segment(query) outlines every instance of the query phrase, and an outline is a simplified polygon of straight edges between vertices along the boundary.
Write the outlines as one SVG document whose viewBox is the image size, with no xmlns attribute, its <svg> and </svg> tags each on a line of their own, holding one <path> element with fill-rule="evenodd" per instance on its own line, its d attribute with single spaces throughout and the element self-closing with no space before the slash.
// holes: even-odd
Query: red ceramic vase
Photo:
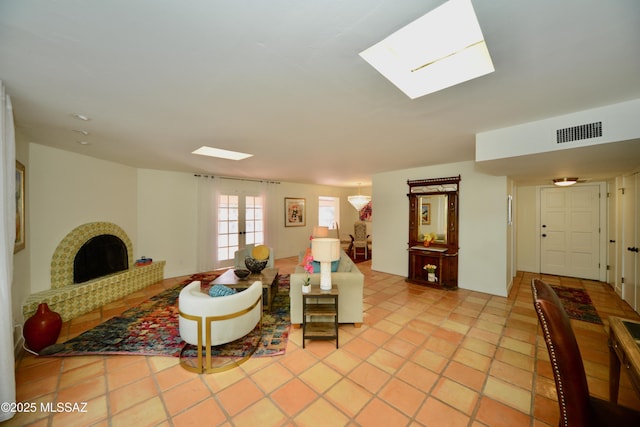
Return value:
<svg viewBox="0 0 640 427">
<path fill-rule="evenodd" d="M 23 332 L 27 348 L 37 353 L 46 347 L 55 343 L 59 336 L 62 325 L 62 321 L 61 317 L 58 313 L 51 311 L 46 303 L 40 303 L 36 313 L 27 320 L 24 325 Z"/>
</svg>

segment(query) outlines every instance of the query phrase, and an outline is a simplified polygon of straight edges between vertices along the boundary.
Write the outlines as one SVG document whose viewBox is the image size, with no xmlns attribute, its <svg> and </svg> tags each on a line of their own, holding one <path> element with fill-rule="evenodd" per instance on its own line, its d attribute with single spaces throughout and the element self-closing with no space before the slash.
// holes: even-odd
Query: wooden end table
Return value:
<svg viewBox="0 0 640 427">
<path fill-rule="evenodd" d="M 311 286 L 311 290 L 307 293 L 302 293 L 303 303 L 303 348 L 305 348 L 305 339 L 313 339 L 336 340 L 336 348 L 338 348 L 338 298 L 339 294 L 337 288 L 334 283 L 331 290 L 321 290 L 319 286 Z M 314 319 L 314 317 L 330 318 L 333 321 L 327 321 L 318 319 Z"/>
<path fill-rule="evenodd" d="M 217 284 L 226 286 L 235 289 L 245 289 L 247 288 L 256 281 L 261 281 L 263 290 L 263 309 L 271 311 L 274 298 L 278 291 L 279 282 L 278 278 L 279 268 L 264 268 L 260 274 L 252 274 L 244 279 L 239 279 L 234 273 L 232 268 L 228 270 L 220 276 L 211 282 L 212 286 Z"/>
</svg>

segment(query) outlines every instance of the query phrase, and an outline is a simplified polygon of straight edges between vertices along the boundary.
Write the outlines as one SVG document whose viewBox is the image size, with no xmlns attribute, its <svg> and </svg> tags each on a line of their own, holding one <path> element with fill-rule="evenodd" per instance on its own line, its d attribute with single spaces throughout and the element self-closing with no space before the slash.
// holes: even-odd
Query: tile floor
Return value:
<svg viewBox="0 0 640 427">
<path fill-rule="evenodd" d="M 360 329 L 347 324 L 340 327 L 340 348 L 336 350 L 333 341 L 310 341 L 303 351 L 300 329 L 292 329 L 285 356 L 253 359 L 238 368 L 220 374 L 198 375 L 183 370 L 175 358 L 127 356 L 40 358 L 25 354 L 17 363 L 17 395 L 20 402 L 88 402 L 85 413 L 20 413 L 0 426 L 257 426 L 509 426 L 556 426 L 559 416 L 552 374 L 531 301 L 530 280 L 538 275 L 519 273 L 509 299 L 463 290 L 446 292 L 407 284 L 402 277 L 371 271 L 370 262 L 358 264 L 365 275 L 365 323 Z M 608 395 L 608 355 L 606 327 L 572 320 L 585 361 L 591 393 L 605 399 Z M 141 292 L 64 324 L 61 342 L 178 282 L 170 278 Z M 605 285 L 598 282 L 551 276 L 543 277 L 550 283 L 586 288 L 605 323 L 608 315 L 640 318 Z M 640 410 L 640 400 L 623 375 L 619 402 Z M 289 257 L 276 262 L 283 273 L 292 272 L 297 259 Z"/>
</svg>

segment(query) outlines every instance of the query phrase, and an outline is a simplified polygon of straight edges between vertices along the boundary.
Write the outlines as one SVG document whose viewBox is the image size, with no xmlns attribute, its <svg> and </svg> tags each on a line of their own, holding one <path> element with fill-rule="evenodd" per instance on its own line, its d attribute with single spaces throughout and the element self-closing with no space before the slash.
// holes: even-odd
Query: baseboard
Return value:
<svg viewBox="0 0 640 427">
<path fill-rule="evenodd" d="M 22 334 L 18 335 L 16 339 L 16 335 L 14 332 L 14 359 L 17 360 L 19 359 L 22 353 L 24 344 L 24 338 L 23 338 Z"/>
</svg>

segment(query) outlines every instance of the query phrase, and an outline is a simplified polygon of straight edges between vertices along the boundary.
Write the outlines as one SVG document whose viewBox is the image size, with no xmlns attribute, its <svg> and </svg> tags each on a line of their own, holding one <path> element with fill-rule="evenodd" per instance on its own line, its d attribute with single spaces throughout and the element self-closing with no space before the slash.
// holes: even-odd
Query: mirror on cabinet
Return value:
<svg viewBox="0 0 640 427">
<path fill-rule="evenodd" d="M 439 178 L 408 181 L 409 189 L 409 240 L 408 244 L 409 258 L 409 266 L 408 281 L 435 287 L 451 289 L 457 288 L 458 257 L 458 209 L 460 176 L 455 177 Z"/>
<path fill-rule="evenodd" d="M 424 242 L 426 236 L 432 236 L 434 244 L 447 244 L 447 195 L 429 195 L 418 197 L 419 206 L 418 206 L 420 218 L 418 225 L 418 236 L 417 240 Z"/>
</svg>

